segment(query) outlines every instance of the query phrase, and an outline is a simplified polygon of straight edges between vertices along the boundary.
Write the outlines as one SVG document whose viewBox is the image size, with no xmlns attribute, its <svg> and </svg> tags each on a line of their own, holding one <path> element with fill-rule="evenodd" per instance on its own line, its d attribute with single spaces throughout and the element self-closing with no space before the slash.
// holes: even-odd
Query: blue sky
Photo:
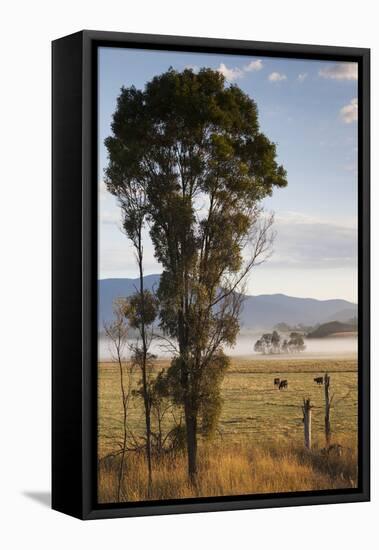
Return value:
<svg viewBox="0 0 379 550">
<path fill-rule="evenodd" d="M 102 180 L 107 160 L 104 140 L 110 133 L 111 118 L 121 86 L 134 85 L 140 89 L 155 75 L 164 72 L 171 66 L 176 69 L 210 67 L 223 73 L 228 81 L 237 84 L 257 102 L 261 130 L 277 144 L 278 160 L 286 168 L 288 175 L 288 187 L 276 190 L 272 197 L 264 201 L 265 210 L 274 212 L 276 237 L 273 254 L 268 261 L 255 269 L 249 282 L 248 292 L 255 295 L 280 293 L 321 299 L 340 298 L 357 301 L 357 64 L 261 57 L 234 56 L 219 54 L 203 54 L 100 48 L 99 53 L 99 278 L 137 276 L 132 251 L 126 237 L 120 232 L 120 213 L 114 198 L 106 192 Z M 153 256 L 152 244 L 146 243 L 146 274 L 162 271 Z"/>
</svg>

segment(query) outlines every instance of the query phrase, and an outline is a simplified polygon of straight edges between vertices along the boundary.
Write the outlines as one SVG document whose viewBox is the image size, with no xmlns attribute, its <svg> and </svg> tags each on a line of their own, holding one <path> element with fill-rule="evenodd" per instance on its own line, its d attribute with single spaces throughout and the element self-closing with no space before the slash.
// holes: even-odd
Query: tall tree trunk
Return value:
<svg viewBox="0 0 379 550">
<path fill-rule="evenodd" d="M 142 315 L 141 329 L 140 329 L 142 344 L 142 363 L 141 367 L 142 373 L 143 397 L 145 413 L 146 435 L 146 456 L 148 468 L 148 498 L 152 497 L 152 469 L 151 446 L 151 411 L 150 400 L 147 376 L 147 355 L 148 349 L 145 323 L 144 304 L 145 300 L 143 276 L 143 253 L 141 227 L 140 229 L 138 239 L 138 259 L 139 273 L 140 291 Z"/>
<path fill-rule="evenodd" d="M 190 404 L 186 403 L 185 406 L 186 435 L 187 443 L 188 472 L 189 479 L 191 484 L 196 488 L 197 486 L 197 416 L 195 412 L 191 410 Z"/>
<path fill-rule="evenodd" d="M 188 341 L 188 331 L 185 326 L 185 316 L 182 308 L 178 314 L 178 337 L 180 356 L 182 361 L 181 372 L 181 384 L 184 395 L 184 412 L 186 431 L 186 440 L 188 467 L 188 477 L 191 484 L 196 488 L 197 482 L 197 412 L 194 407 L 193 400 L 189 362 L 190 353 Z"/>
</svg>

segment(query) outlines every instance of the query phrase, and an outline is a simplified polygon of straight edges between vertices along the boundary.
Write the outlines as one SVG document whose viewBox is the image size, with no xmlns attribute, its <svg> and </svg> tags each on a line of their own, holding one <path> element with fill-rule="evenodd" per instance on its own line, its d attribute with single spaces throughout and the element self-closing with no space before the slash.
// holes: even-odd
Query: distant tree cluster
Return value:
<svg viewBox="0 0 379 550">
<path fill-rule="evenodd" d="M 304 339 L 302 334 L 298 332 L 291 332 L 288 338 L 282 339 L 278 332 L 275 330 L 271 333 L 264 333 L 261 338 L 257 340 L 254 346 L 254 350 L 258 353 L 267 354 L 281 354 L 296 353 L 304 351 L 306 347 L 304 343 Z"/>
</svg>

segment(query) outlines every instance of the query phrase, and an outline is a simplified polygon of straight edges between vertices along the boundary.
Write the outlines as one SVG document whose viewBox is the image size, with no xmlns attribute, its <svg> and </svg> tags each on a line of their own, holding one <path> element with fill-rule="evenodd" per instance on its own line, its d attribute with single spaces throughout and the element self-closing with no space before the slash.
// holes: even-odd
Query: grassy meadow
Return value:
<svg viewBox="0 0 379 550">
<path fill-rule="evenodd" d="M 199 441 L 199 475 L 196 489 L 188 483 L 186 453 L 176 452 L 153 458 L 153 484 L 151 500 L 203 496 L 213 496 L 347 488 L 357 486 L 357 360 L 353 358 L 261 357 L 233 358 L 222 387 L 223 406 L 216 433 L 212 441 Z M 98 377 L 98 455 L 99 461 L 98 476 L 99 502 L 114 502 L 120 461 L 120 456 L 117 452 L 122 435 L 122 404 L 119 381 L 119 368 L 115 363 L 104 362 L 99 364 Z M 122 500 L 129 501 L 147 500 L 146 464 L 144 452 L 127 452 L 122 488 Z M 330 394 L 334 396 L 331 414 L 332 442 L 343 446 L 336 452 L 325 453 L 323 398 L 325 389 L 312 380 L 326 372 L 331 376 Z M 128 413 L 128 428 L 135 438 L 143 437 L 144 419 L 141 400 L 131 398 Z M 312 451 L 304 449 L 302 413 L 301 407 L 304 397 L 310 397 L 314 408 L 312 412 Z M 163 429 L 168 431 L 173 420 L 181 416 L 181 410 L 172 410 L 164 418 Z M 274 385 L 274 377 L 288 380 L 288 388 L 280 390 Z M 131 376 L 132 386 L 137 384 L 140 377 L 137 371 Z M 156 366 L 157 372 L 169 364 L 161 359 Z M 125 363 L 125 373 L 131 367 Z"/>
</svg>

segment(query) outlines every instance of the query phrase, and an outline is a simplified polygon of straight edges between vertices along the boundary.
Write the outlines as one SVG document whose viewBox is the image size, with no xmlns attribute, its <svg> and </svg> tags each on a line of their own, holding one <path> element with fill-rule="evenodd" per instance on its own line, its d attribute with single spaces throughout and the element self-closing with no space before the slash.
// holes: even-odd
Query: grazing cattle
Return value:
<svg viewBox="0 0 379 550">
<path fill-rule="evenodd" d="M 274 385 L 279 385 L 280 383 L 280 378 L 275 378 L 274 381 Z"/>
<path fill-rule="evenodd" d="M 278 389 L 280 390 L 284 388 L 287 388 L 288 387 L 288 383 L 287 380 L 281 380 L 279 384 Z"/>
<path fill-rule="evenodd" d="M 319 385 L 323 385 L 323 377 L 316 377 L 315 379 L 314 377 L 314 382 L 315 382 Z"/>
</svg>

